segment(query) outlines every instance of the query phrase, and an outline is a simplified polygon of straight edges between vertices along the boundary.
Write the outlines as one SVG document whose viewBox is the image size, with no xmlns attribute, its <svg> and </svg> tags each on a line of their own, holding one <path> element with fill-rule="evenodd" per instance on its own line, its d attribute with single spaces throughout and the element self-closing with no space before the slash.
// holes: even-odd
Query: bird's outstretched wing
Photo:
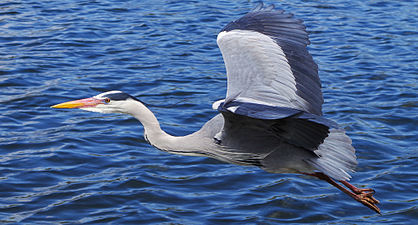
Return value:
<svg viewBox="0 0 418 225">
<path fill-rule="evenodd" d="M 228 80 L 227 87 L 227 94 L 225 102 L 234 101 L 253 103 L 265 105 L 292 108 L 318 115 L 321 115 L 321 108 L 323 101 L 317 66 L 305 47 L 309 44 L 308 35 L 302 21 L 294 18 L 292 14 L 279 10 L 275 10 L 273 6 L 265 7 L 261 3 L 259 6 L 239 19 L 230 23 L 222 29 L 218 36 L 217 41 L 225 62 Z"/>
<path fill-rule="evenodd" d="M 264 120 L 266 125 L 264 132 L 275 135 L 280 139 L 299 147 L 314 151 L 321 144 L 328 135 L 330 128 L 337 128 L 336 124 L 321 117 L 321 106 L 323 101 L 320 82 L 317 71 L 317 66 L 308 52 L 306 47 L 309 42 L 307 33 L 301 20 L 295 19 L 293 15 L 280 10 L 275 10 L 273 6 L 265 7 L 261 4 L 259 6 L 239 19 L 230 23 L 222 29 L 217 40 L 225 62 L 228 80 L 227 93 L 226 99 L 214 103 L 214 108 L 218 109 L 223 115 L 225 120 L 225 125 L 223 129 L 224 138 L 236 139 L 236 127 L 242 127 L 244 119 L 236 120 L 242 116 L 251 118 L 246 123 L 258 123 Z M 247 128 L 252 129 L 255 125 L 251 124 Z M 245 131 L 251 134 L 252 130 Z"/>
<path fill-rule="evenodd" d="M 303 161 L 335 179 L 340 180 L 346 180 L 350 178 L 350 174 L 356 164 L 355 152 L 350 139 L 335 123 L 322 117 L 322 108 L 323 100 L 317 66 L 306 48 L 309 43 L 308 36 L 302 21 L 294 18 L 292 14 L 279 10 L 275 10 L 273 6 L 265 7 L 261 4 L 239 19 L 228 24 L 219 34 L 217 40 L 225 62 L 228 80 L 226 99 L 214 102 L 213 107 L 222 113 L 224 123 L 221 131 L 215 135 L 215 139 L 221 144 L 236 152 L 266 156 L 259 163 L 265 170 L 273 172 L 281 171 L 280 168 L 289 168 L 303 171 L 307 166 Z"/>
</svg>

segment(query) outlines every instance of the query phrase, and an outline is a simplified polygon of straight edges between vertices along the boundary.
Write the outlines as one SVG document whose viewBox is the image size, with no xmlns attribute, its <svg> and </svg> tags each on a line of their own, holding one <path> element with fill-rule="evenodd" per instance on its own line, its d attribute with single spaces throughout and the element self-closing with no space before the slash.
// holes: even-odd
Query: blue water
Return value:
<svg viewBox="0 0 418 225">
<path fill-rule="evenodd" d="M 59 102 L 93 96 L 107 90 L 122 90 L 141 99 L 155 112 L 165 130 L 171 134 L 184 135 L 192 132 L 217 113 L 211 109 L 212 102 L 225 97 L 226 80 L 223 62 L 216 44 L 216 35 L 222 27 L 254 7 L 255 1 L 119 1 L 115 0 L 89 1 L 64 0 L 60 1 L 29 1 L 1 0 L 0 8 L 0 223 L 37 224 L 272 224 L 280 223 L 349 224 L 385 223 L 390 224 L 416 224 L 418 220 L 418 178 L 417 174 L 418 138 L 417 84 L 418 70 L 418 3 L 414 1 L 280 1 L 275 4 L 305 20 L 311 39 L 310 51 L 319 65 L 325 99 L 324 114 L 345 127 L 357 150 L 359 165 L 352 181 L 355 185 L 374 187 L 383 215 L 376 214 L 324 182 L 304 176 L 268 173 L 254 167 L 241 167 L 206 158 L 175 156 L 156 150 L 144 141 L 142 128 L 135 119 L 122 115 L 106 115 L 76 110 L 56 110 L 48 107 Z"/>
</svg>

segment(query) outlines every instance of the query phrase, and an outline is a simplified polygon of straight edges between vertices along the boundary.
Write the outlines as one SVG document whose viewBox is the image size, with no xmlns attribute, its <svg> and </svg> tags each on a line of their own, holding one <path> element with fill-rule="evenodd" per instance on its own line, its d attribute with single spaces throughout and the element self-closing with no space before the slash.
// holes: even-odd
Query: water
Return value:
<svg viewBox="0 0 418 225">
<path fill-rule="evenodd" d="M 0 4 L 0 151 L 0 219 L 1 223 L 36 224 L 94 224 L 99 223 L 122 224 L 217 224 L 333 223 L 358 224 L 366 223 L 413 224 L 418 220 L 417 131 L 417 61 L 418 39 L 417 3 L 413 1 L 291 1 L 275 3 L 278 7 L 292 12 L 304 20 L 310 33 L 312 44 L 309 48 L 319 66 L 325 99 L 324 114 L 347 129 L 358 152 L 359 166 L 352 180 L 354 184 L 374 187 L 381 202 L 382 216 L 377 215 L 322 181 L 301 176 L 267 173 L 257 168 L 225 164 L 212 159 L 171 155 L 154 149 L 143 140 L 141 127 L 136 120 L 124 115 L 104 115 L 76 110 L 53 110 L 48 106 L 65 101 L 93 96 L 103 91 L 119 89 L 138 97 L 149 105 L 169 133 L 183 135 L 198 129 L 203 123 L 216 114 L 211 108 L 211 104 L 225 95 L 226 81 L 223 62 L 216 44 L 216 34 L 230 20 L 237 18 L 255 6 L 256 2 L 240 1 L 109 1 L 29 1 L 3 0 Z"/>
</svg>

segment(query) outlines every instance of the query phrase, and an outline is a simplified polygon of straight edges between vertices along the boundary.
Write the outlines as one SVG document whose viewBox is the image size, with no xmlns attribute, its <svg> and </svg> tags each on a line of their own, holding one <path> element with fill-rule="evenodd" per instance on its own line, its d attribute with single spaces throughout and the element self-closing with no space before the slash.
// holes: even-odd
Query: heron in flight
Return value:
<svg viewBox="0 0 418 225">
<path fill-rule="evenodd" d="M 322 108 L 323 100 L 317 64 L 313 60 L 306 47 L 309 43 L 308 34 L 302 21 L 281 10 L 276 10 L 273 5 L 265 7 L 261 4 L 240 18 L 227 24 L 217 36 L 217 43 L 224 59 L 227 75 L 227 91 L 225 99 L 216 101 L 212 107 L 220 113 L 203 125 L 200 130 L 185 136 L 172 136 L 163 131 L 155 115 L 139 99 L 120 91 L 109 91 L 89 98 L 62 103 L 51 107 L 56 108 L 73 108 L 102 113 L 122 113 L 131 115 L 141 122 L 144 128 L 144 138 L 153 146 L 166 152 L 189 156 L 202 156 L 211 157 L 225 162 L 243 165 L 257 166 L 271 173 L 296 173 L 314 176 L 331 184 L 364 205 L 380 214 L 380 209 L 375 205 L 380 202 L 373 197 L 374 190 L 370 188 L 358 188 L 347 182 L 357 163 L 355 152 L 351 140 L 336 123 L 322 117 Z"/>
</svg>

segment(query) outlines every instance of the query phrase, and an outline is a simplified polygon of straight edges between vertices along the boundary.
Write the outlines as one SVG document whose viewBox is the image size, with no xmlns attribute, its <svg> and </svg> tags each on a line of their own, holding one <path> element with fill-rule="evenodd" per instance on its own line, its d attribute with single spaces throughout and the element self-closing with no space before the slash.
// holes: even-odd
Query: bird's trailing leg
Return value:
<svg viewBox="0 0 418 225">
<path fill-rule="evenodd" d="M 333 179 L 326 175 L 322 173 L 318 172 L 314 173 L 304 173 L 302 174 L 313 176 L 325 181 L 329 183 L 348 195 L 355 199 L 357 201 L 368 207 L 373 210 L 377 213 L 381 214 L 380 209 L 375 205 L 379 203 L 379 201 L 372 196 L 375 192 L 373 189 L 369 188 L 365 189 L 361 189 L 354 186 L 348 182 L 346 181 L 339 181 L 343 184 L 348 188 L 351 190 L 347 189 L 333 180 Z"/>
</svg>

